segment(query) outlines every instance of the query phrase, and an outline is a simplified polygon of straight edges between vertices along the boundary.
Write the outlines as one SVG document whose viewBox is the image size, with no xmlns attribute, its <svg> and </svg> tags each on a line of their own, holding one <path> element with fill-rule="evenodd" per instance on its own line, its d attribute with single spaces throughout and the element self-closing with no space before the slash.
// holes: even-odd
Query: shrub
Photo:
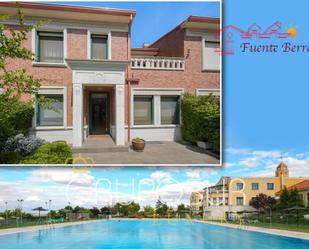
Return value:
<svg viewBox="0 0 309 249">
<path fill-rule="evenodd" d="M 9 98 L 11 99 L 6 98 L 0 94 L 0 150 L 5 141 L 10 137 L 14 136 L 18 134 L 26 134 L 31 126 L 32 124 L 32 120 L 34 113 L 34 109 L 31 102 L 24 103 L 20 101 L 16 98 Z"/>
<path fill-rule="evenodd" d="M 72 151 L 70 146 L 64 142 L 50 142 L 52 143 L 45 144 L 41 146 L 33 152 L 33 153 L 22 160 L 21 163 L 28 164 L 63 164 L 70 163 L 72 160 Z"/>
<path fill-rule="evenodd" d="M 19 134 L 15 136 L 10 138 L 4 143 L 3 150 L 8 152 L 9 151 L 17 152 L 18 153 L 23 156 L 29 155 L 30 154 L 36 149 L 40 146 L 46 143 L 46 141 L 40 138 L 33 136 L 24 136 L 23 134 Z"/>
<path fill-rule="evenodd" d="M 186 93 L 183 97 L 181 102 L 182 120 L 182 129 L 183 139 L 189 142 L 194 143 L 198 141 L 206 141 L 212 143 L 215 151 L 220 152 L 220 104 L 219 99 L 214 96 L 196 96 Z"/>
<path fill-rule="evenodd" d="M 22 157 L 21 156 L 19 153 L 11 151 L 10 152 L 6 152 L 2 151 L 1 153 L 0 151 L 0 164 L 18 164 Z"/>
</svg>

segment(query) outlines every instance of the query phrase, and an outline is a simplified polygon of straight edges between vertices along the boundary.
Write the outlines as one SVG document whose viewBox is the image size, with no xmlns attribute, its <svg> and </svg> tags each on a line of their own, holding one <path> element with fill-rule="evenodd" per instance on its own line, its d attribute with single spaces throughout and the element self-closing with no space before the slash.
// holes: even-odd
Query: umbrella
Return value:
<svg viewBox="0 0 309 249">
<path fill-rule="evenodd" d="M 38 207 L 31 210 L 36 211 L 40 212 L 39 213 L 39 219 L 40 217 L 40 213 L 43 211 L 47 211 L 49 210 L 42 208 L 44 207 Z"/>
</svg>

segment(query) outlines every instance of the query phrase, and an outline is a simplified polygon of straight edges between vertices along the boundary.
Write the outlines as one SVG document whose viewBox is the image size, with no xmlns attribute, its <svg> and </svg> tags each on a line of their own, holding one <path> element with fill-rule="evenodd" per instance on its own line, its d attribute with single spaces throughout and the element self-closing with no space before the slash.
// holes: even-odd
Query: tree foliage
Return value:
<svg viewBox="0 0 309 249">
<path fill-rule="evenodd" d="M 182 129 L 183 139 L 189 142 L 195 143 L 198 141 L 203 141 L 212 143 L 215 150 L 219 152 L 220 150 L 220 103 L 218 98 L 212 95 L 208 96 L 196 96 L 186 93 L 183 97 L 181 101 L 182 119 Z"/>
<path fill-rule="evenodd" d="M 0 88 L 2 89 L 2 93 L 3 97 L 8 99 L 13 98 L 20 98 L 24 94 L 36 94 L 39 88 L 41 80 L 36 78 L 30 74 L 28 74 L 25 68 L 12 68 L 11 63 L 12 59 L 15 61 L 19 59 L 25 61 L 31 61 L 34 59 L 34 55 L 31 50 L 23 46 L 28 34 L 33 28 L 37 28 L 42 25 L 43 22 L 38 22 L 37 24 L 33 25 L 26 24 L 23 13 L 22 13 L 21 9 L 17 8 L 18 25 L 13 27 L 5 25 L 5 21 L 7 21 L 9 17 L 7 16 L 0 16 L 0 82 Z"/>
<path fill-rule="evenodd" d="M 252 198 L 249 204 L 253 207 L 259 210 L 260 211 L 264 211 L 267 209 L 272 209 L 274 208 L 276 203 L 276 199 L 270 196 L 268 196 L 262 193 L 261 193 L 255 197 Z"/>
<path fill-rule="evenodd" d="M 304 202 L 302 198 L 299 193 L 299 191 L 295 188 L 293 188 L 289 190 L 285 187 L 281 192 L 278 204 L 278 208 L 281 209 L 290 208 L 295 206 L 304 207 Z"/>
</svg>

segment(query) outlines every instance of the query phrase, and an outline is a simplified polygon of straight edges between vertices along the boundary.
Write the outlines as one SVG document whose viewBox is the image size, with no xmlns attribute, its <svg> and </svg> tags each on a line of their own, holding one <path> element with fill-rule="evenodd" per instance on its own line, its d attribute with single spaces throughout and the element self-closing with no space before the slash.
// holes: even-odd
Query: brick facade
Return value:
<svg viewBox="0 0 309 249">
<path fill-rule="evenodd" d="M 202 38 L 197 36 L 188 36 L 184 27 L 180 25 L 147 48 L 142 51 L 131 49 L 130 25 L 131 21 L 126 24 L 127 31 L 119 31 L 113 30 L 113 24 L 99 22 L 90 24 L 96 26 L 96 29 L 102 25 L 102 31 L 111 25 L 109 33 L 111 56 L 110 61 L 131 61 L 132 58 L 144 54 L 156 54 L 151 58 L 168 57 L 181 58 L 185 63 L 184 70 L 135 69 L 128 66 L 125 73 L 125 79 L 133 78 L 137 80 L 138 84 L 131 85 L 135 88 L 147 88 L 182 89 L 186 92 L 195 94 L 197 89 L 220 89 L 220 71 L 208 72 L 202 70 Z M 42 86 L 66 87 L 67 97 L 67 104 L 66 108 L 67 116 L 67 127 L 73 127 L 73 82 L 72 69 L 65 63 L 62 65 L 41 65 L 26 61 L 13 60 L 8 62 L 12 68 L 19 68 L 23 67 L 37 78 L 43 79 Z M 63 53 L 68 56 L 64 59 L 87 60 L 89 35 L 88 23 L 82 19 L 79 23 L 74 20 L 73 24 L 61 29 L 66 30 L 66 40 L 64 37 L 64 42 L 66 42 L 66 51 Z M 110 93 L 111 126 L 115 125 L 115 117 L 116 113 L 115 100 L 115 89 L 112 81 L 109 85 L 100 87 L 83 85 L 84 101 L 83 107 L 84 113 L 83 121 L 85 126 L 89 123 L 88 102 L 89 91 L 98 91 L 101 89 Z M 129 113 L 129 98 L 128 85 L 124 85 L 124 95 L 125 101 L 124 114 L 125 125 L 128 125 L 129 116 L 132 112 L 132 105 Z M 32 49 L 34 40 L 33 33 L 29 32 L 27 41 L 24 44 L 25 48 Z M 50 7 L 46 4 L 34 4 L 46 8 Z M 114 15 L 130 15 L 132 19 L 132 13 L 125 14 L 116 12 L 118 13 Z M 76 7 L 76 12 L 84 12 Z M 64 23 L 70 23 L 69 18 Z M 2 3 L 3 7 L 9 5 Z M 93 11 L 100 11 L 95 8 Z M 87 11 L 92 11 L 90 7 Z M 118 24 L 124 26 L 124 23 Z"/>
</svg>

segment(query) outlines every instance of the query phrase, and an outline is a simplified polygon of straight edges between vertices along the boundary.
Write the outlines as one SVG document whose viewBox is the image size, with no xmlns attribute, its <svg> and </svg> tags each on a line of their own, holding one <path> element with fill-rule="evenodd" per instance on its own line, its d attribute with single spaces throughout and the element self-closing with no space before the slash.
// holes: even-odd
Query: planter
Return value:
<svg viewBox="0 0 309 249">
<path fill-rule="evenodd" d="M 138 138 L 136 138 L 132 140 L 132 146 L 133 150 L 139 152 L 143 152 L 143 151 L 145 147 L 145 140 Z"/>
<path fill-rule="evenodd" d="M 208 142 L 201 141 L 197 141 L 197 146 L 201 148 L 206 150 L 213 149 L 212 143 Z"/>
</svg>

